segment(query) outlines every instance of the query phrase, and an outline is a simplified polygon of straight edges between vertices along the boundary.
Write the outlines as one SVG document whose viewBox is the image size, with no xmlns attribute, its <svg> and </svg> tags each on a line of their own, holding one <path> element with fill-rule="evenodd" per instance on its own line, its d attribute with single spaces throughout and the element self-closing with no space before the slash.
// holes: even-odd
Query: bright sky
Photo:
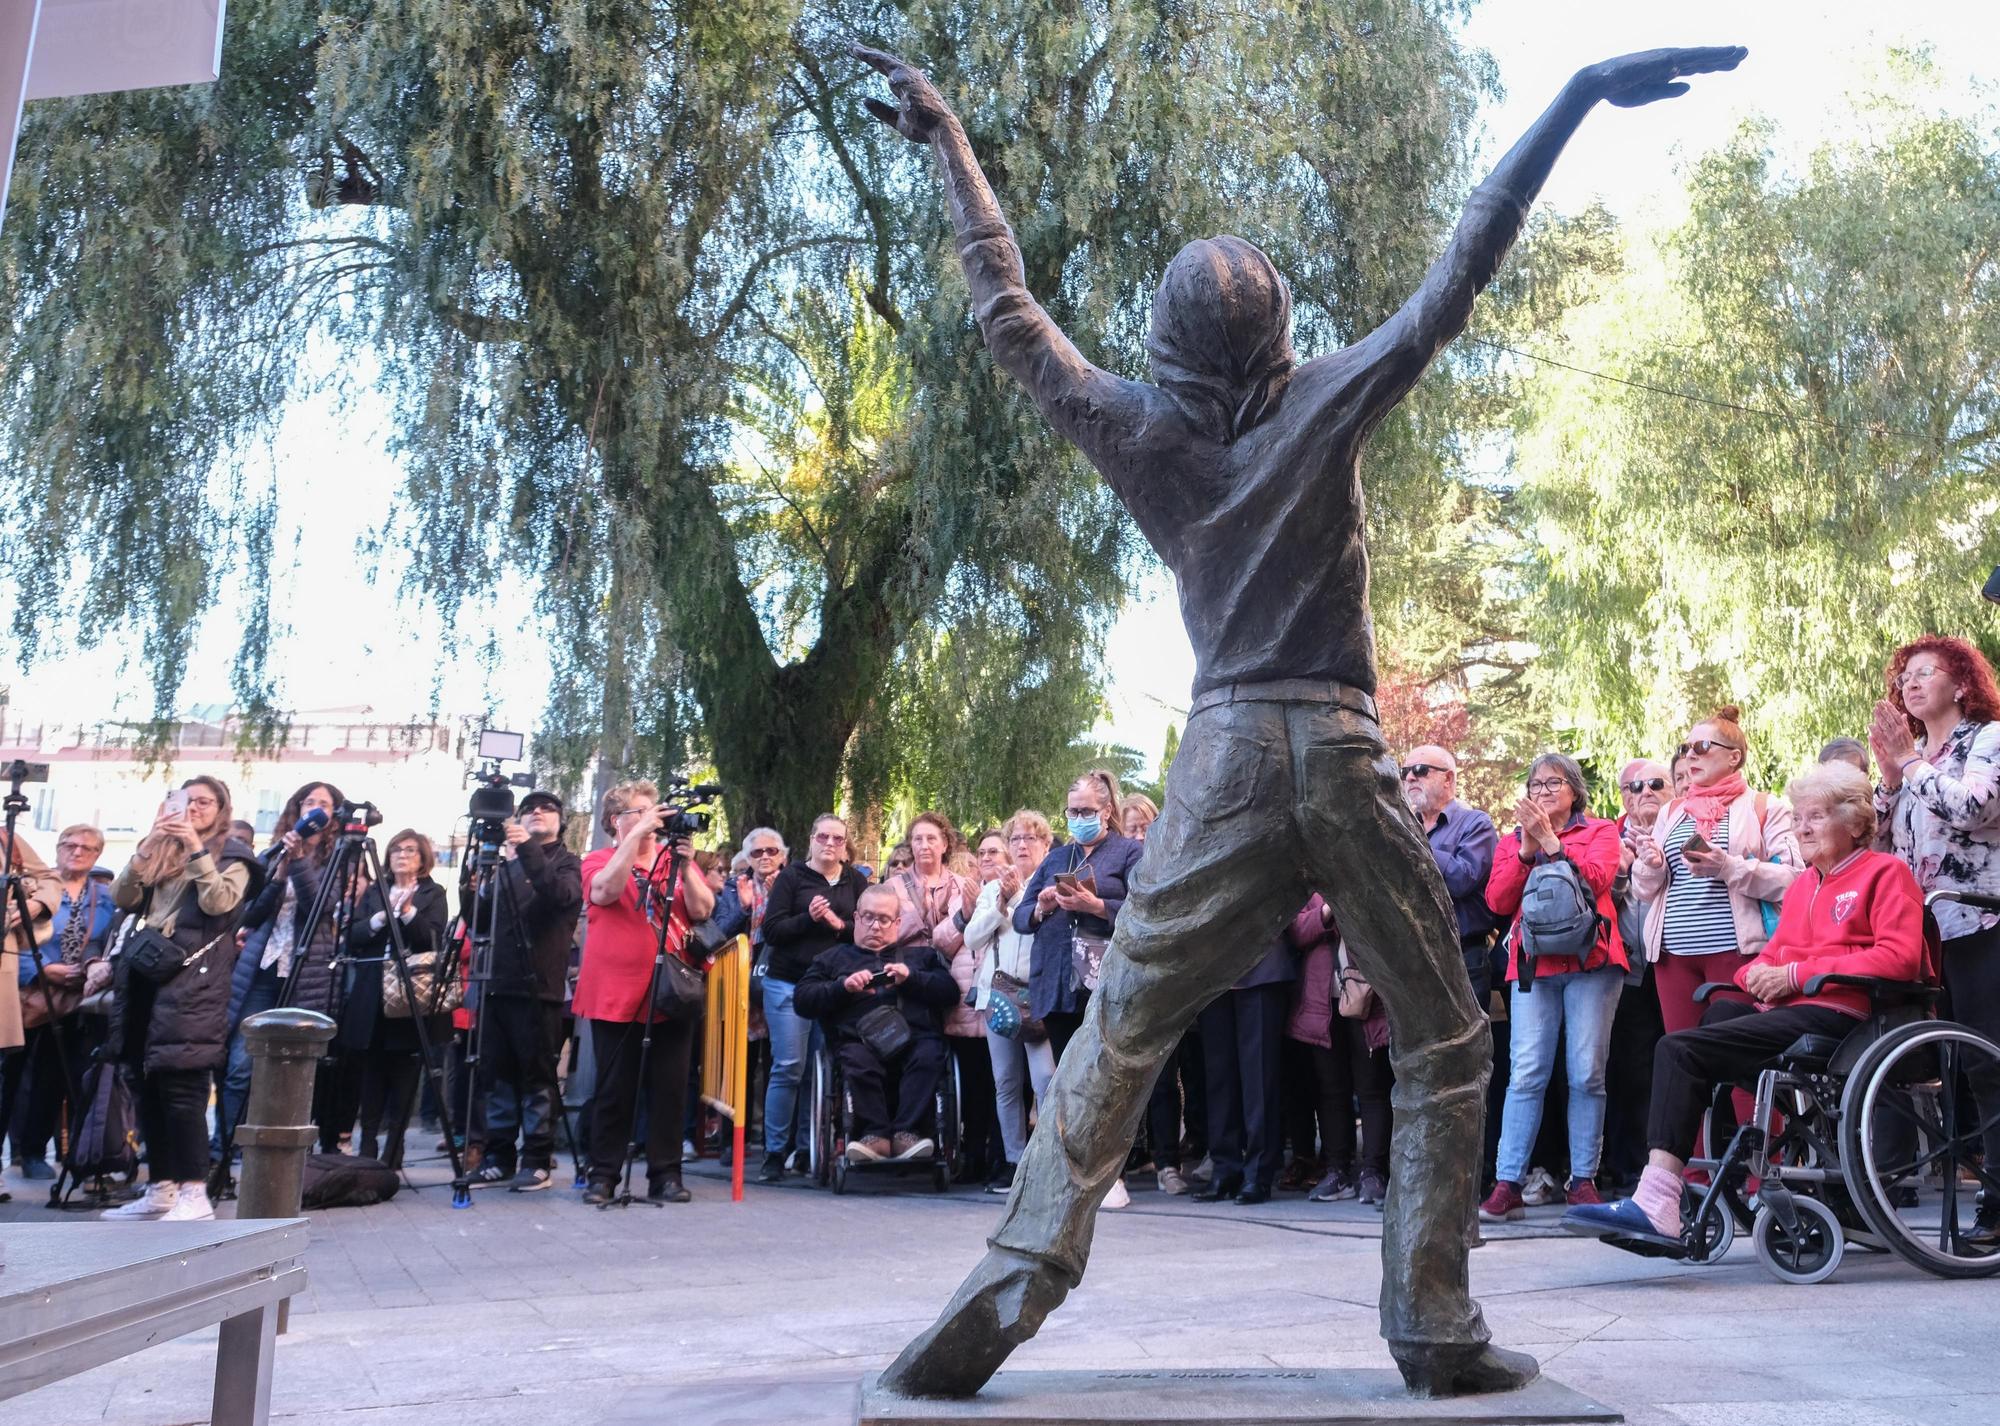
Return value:
<svg viewBox="0 0 2000 1426">
<path fill-rule="evenodd" d="M 1806 0 L 1682 0 L 1670 15 L 1662 8 L 1587 0 L 1487 0 L 1475 10 L 1466 39 L 1494 54 L 1507 94 L 1485 117 L 1487 164 L 1512 144 L 1576 68 L 1628 51 L 1674 44 L 1745 44 L 1751 55 L 1735 74 L 1706 77 L 1685 97 L 1637 111 L 1597 110 L 1559 164 L 1543 200 L 1572 211 L 1600 196 L 1623 217 L 1643 222 L 1671 215 L 1685 160 L 1720 144 L 1744 117 L 1760 111 L 1776 119 L 1788 149 L 1807 149 L 1836 123 L 1846 95 L 1864 86 L 1892 45 L 1928 45 L 1957 91 L 1974 78 L 2000 79 L 2000 5 L 1991 0 L 1927 0 L 1912 6 Z M 369 577 L 356 547 L 382 520 L 398 482 L 381 405 L 364 398 L 345 414 L 324 406 L 297 406 L 287 416 L 275 456 L 285 484 L 283 516 L 301 563 L 270 596 L 291 633 L 277 659 L 285 702 L 300 709 L 367 702 L 391 717 L 493 708 L 495 725 L 529 730 L 541 710 L 547 653 L 527 632 L 528 597 L 518 587 L 481 606 L 454 611 L 465 644 L 479 646 L 489 629 L 503 630 L 510 656 L 496 678 L 468 655 L 436 665 L 436 611 L 411 610 L 397 600 L 398 568 Z M 1159 571 L 1115 625 L 1108 654 L 1110 716 L 1100 732 L 1154 757 L 1185 706 L 1194 669 L 1169 576 Z M 44 665 L 10 679 L 11 703 L 20 713 L 60 720 L 105 716 L 105 690 L 121 686 L 118 648 Z M 204 630 L 182 706 L 226 702 L 236 619 L 217 616 Z M 223 585 L 231 609 L 253 596 L 238 579 Z M 128 694 L 119 703 L 126 716 L 145 712 L 146 699 Z M 366 382 L 366 362 L 351 363 L 357 382 Z"/>
</svg>

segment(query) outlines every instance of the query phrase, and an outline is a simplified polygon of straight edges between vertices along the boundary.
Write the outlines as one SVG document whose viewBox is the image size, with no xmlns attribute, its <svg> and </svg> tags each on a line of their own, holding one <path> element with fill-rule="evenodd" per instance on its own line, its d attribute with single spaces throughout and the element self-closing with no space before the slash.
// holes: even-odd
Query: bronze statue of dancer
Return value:
<svg viewBox="0 0 2000 1426">
<path fill-rule="evenodd" d="M 1520 1387 L 1538 1372 L 1532 1357 L 1496 1349 L 1469 1290 L 1467 1262 L 1491 1052 L 1487 1023 L 1466 979 L 1447 895 L 1378 728 L 1359 455 L 1370 434 L 1465 324 L 1568 138 L 1599 100 L 1630 108 L 1687 91 L 1680 77 L 1735 68 L 1747 51 L 1721 47 L 1648 51 L 1584 68 L 1473 195 L 1447 249 L 1403 308 L 1356 344 L 1296 366 L 1288 287 L 1263 251 L 1236 236 L 1190 242 L 1169 265 L 1153 303 L 1148 347 L 1154 384 L 1123 380 L 1087 362 L 1026 290 L 1020 252 L 956 117 L 921 70 L 876 49 L 855 53 L 886 76 L 896 104 L 868 101 L 869 110 L 937 158 L 976 318 L 997 363 L 1027 389 L 1048 421 L 1092 460 L 1176 578 L 1198 672 L 1163 815 L 1150 831 L 1084 1024 L 1063 1056 L 990 1249 L 935 1324 L 907 1347 L 879 1384 L 910 1396 L 971 1396 L 1082 1278 L 1097 1207 L 1121 1170 L 1160 1066 L 1197 1010 L 1246 971 L 1315 889 L 1330 902 L 1356 962 L 1382 996 L 1392 1024 L 1395 1130 L 1383 1243 L 1382 1329 L 1411 1392 L 1436 1396 Z"/>
</svg>

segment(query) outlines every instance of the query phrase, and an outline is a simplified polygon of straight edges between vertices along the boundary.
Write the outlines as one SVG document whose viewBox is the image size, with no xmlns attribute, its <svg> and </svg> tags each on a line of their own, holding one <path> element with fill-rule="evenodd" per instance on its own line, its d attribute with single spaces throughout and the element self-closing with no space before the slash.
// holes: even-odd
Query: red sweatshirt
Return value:
<svg viewBox="0 0 2000 1426">
<path fill-rule="evenodd" d="M 1602 918 L 1593 970 L 1608 964 L 1629 970 L 1626 953 L 1617 928 L 1617 912 L 1610 893 L 1620 862 L 1620 836 L 1616 822 L 1586 816 L 1575 818 L 1557 834 L 1562 852 L 1575 866 L 1596 897 L 1597 909 Z M 1502 918 L 1517 917 L 1530 867 L 1520 860 L 1520 836 L 1518 827 L 1498 843 L 1486 892 L 1487 906 Z M 1536 976 L 1549 976 L 1581 969 L 1573 957 L 1544 957 L 1537 961 Z M 1521 931 L 1517 920 L 1508 933 L 1508 981 L 1517 980 Z M 1537 861 L 1549 860 L 1537 851 Z"/>
<path fill-rule="evenodd" d="M 1835 973 L 1905 981 L 1934 980 L 1925 949 L 1921 892 L 1909 867 L 1893 855 L 1865 849 L 1857 851 L 1828 874 L 1809 868 L 1795 879 L 1782 902 L 1778 926 L 1762 952 L 1737 971 L 1738 986 L 1753 965 L 1788 967 L 1794 992 L 1776 1005 L 1819 1005 L 1862 1020 L 1870 1013 L 1867 995 L 1852 987 L 1830 986 L 1810 999 L 1798 993 L 1813 975 Z"/>
</svg>

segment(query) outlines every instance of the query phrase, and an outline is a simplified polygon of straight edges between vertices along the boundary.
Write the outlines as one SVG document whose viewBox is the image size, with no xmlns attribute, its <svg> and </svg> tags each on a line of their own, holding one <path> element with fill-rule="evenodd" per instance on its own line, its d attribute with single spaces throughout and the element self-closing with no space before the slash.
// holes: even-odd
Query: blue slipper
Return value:
<svg viewBox="0 0 2000 1426">
<path fill-rule="evenodd" d="M 1612 1237 L 1635 1239 L 1664 1247 L 1685 1248 L 1681 1239 L 1661 1233 L 1646 1213 L 1632 1199 L 1626 1198 L 1602 1204 L 1577 1206 L 1568 1209 L 1560 1221 L 1562 1228 L 1578 1235 L 1603 1239 Z"/>
</svg>

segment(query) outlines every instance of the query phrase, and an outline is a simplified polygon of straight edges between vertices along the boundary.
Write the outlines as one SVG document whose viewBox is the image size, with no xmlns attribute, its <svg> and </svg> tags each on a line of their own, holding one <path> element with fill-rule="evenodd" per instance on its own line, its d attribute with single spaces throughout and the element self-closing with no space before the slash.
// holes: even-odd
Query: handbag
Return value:
<svg viewBox="0 0 2000 1426">
<path fill-rule="evenodd" d="M 201 959 L 228 935 L 226 931 L 191 953 L 155 930 L 140 925 L 126 940 L 123 953 L 128 975 L 138 977 L 157 987 L 166 985 L 188 967 Z"/>
<path fill-rule="evenodd" d="M 1110 938 L 1091 935 L 1079 931 L 1073 933 L 1071 948 L 1072 966 L 1078 986 L 1083 990 L 1093 992 L 1098 988 L 1103 960 L 1110 944 Z"/>
<path fill-rule="evenodd" d="M 410 989 L 426 1016 L 445 1014 L 457 1010 L 464 1002 L 464 981 L 450 973 L 451 962 L 442 951 L 427 951 L 407 955 L 404 960 L 409 975 Z M 393 960 L 385 960 L 381 966 L 383 1015 L 393 1019 L 412 1019 L 410 994 L 406 993 L 403 976 L 399 973 Z"/>
<path fill-rule="evenodd" d="M 993 973 L 988 1011 L 988 1029 L 1004 1038 L 1019 1039 L 1025 1044 L 1039 1044 L 1048 1038 L 1045 1022 L 1029 1014 L 1029 988 L 1026 983 L 1004 972 L 997 970 Z"/>
<path fill-rule="evenodd" d="M 706 1004 L 706 983 L 704 974 L 670 951 L 666 953 L 655 982 L 652 1009 L 656 1018 L 672 1022 L 691 1021 L 701 1018 Z"/>
<path fill-rule="evenodd" d="M 895 1004 L 881 1001 L 862 1013 L 856 1023 L 856 1030 L 863 1042 L 884 1061 L 894 1060 L 902 1055 L 911 1045 L 914 1035 L 907 1019 Z"/>
<path fill-rule="evenodd" d="M 1368 980 L 1362 972 L 1348 964 L 1346 948 L 1343 944 L 1338 952 L 1337 1001 L 1338 1014 L 1343 1018 L 1366 1021 L 1374 1012 L 1377 999 Z"/>
</svg>

